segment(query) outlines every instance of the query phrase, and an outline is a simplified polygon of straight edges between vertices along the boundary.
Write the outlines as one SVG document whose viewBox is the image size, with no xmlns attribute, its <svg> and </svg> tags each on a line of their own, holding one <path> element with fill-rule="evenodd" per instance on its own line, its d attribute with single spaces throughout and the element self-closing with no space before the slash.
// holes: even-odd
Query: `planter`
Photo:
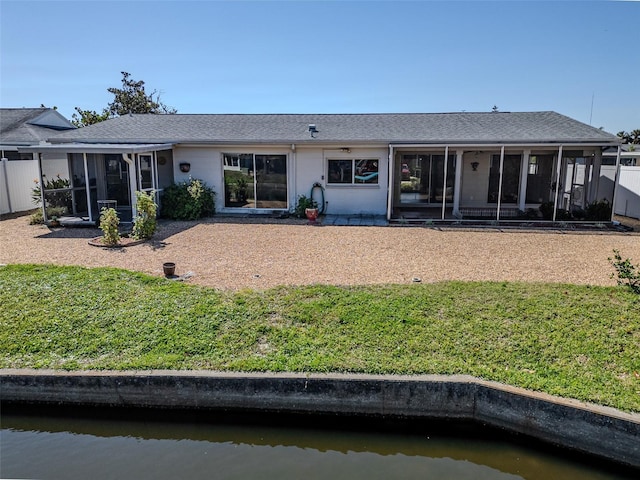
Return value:
<svg viewBox="0 0 640 480">
<path fill-rule="evenodd" d="M 164 263 L 163 264 L 163 270 L 164 274 L 166 277 L 170 277 L 174 276 L 175 272 L 175 266 L 176 266 L 174 262 L 166 262 Z"/>
<path fill-rule="evenodd" d="M 305 210 L 305 214 L 307 218 L 311 224 L 315 224 L 319 214 L 319 212 L 318 208 L 306 208 Z"/>
</svg>

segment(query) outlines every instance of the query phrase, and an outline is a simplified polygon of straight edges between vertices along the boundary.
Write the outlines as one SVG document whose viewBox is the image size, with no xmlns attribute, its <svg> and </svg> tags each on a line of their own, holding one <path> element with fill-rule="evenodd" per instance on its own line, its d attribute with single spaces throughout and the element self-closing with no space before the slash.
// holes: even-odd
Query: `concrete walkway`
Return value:
<svg viewBox="0 0 640 480">
<path fill-rule="evenodd" d="M 322 225 L 343 226 L 387 226 L 388 222 L 385 216 L 371 215 L 330 215 L 325 215 L 320 218 L 320 222 Z"/>
</svg>

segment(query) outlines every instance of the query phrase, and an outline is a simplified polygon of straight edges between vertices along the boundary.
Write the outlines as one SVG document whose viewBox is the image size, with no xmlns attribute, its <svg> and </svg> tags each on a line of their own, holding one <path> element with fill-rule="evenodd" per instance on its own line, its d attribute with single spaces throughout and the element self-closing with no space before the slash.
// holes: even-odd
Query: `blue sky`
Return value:
<svg viewBox="0 0 640 480">
<path fill-rule="evenodd" d="M 494 104 L 502 111 L 530 111 L 553 110 L 613 133 L 640 128 L 640 64 L 637 53 L 640 42 L 640 2 L 569 1 L 565 2 L 307 1 L 90 1 L 72 2 L 56 1 L 0 1 L 0 107 L 56 106 L 69 119 L 76 108 L 102 110 L 113 97 L 105 89 L 120 86 L 121 71 L 128 71 L 135 80 L 145 80 L 147 90 L 160 90 L 163 102 L 183 113 L 329 113 L 490 111 Z"/>
</svg>

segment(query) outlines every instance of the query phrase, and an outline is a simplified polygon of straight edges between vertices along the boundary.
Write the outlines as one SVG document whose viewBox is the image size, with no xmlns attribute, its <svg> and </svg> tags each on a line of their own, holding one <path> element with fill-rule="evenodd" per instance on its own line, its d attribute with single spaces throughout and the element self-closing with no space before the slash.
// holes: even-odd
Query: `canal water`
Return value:
<svg viewBox="0 0 640 480">
<path fill-rule="evenodd" d="M 525 437 L 508 435 L 504 432 L 477 425 L 424 422 L 388 422 L 373 418 L 310 417 L 157 411 L 28 409 L 4 406 L 2 411 L 0 441 L 0 478 L 58 479 L 304 479 L 356 480 L 395 479 L 577 479 L 586 480 L 634 478 L 631 471 L 618 469 L 611 464 L 539 444 Z"/>
</svg>

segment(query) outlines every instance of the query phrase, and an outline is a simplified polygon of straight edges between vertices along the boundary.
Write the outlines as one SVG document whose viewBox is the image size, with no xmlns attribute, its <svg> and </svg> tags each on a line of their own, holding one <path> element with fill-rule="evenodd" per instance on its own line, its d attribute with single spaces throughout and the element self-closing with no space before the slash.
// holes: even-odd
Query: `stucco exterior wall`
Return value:
<svg viewBox="0 0 640 480">
<path fill-rule="evenodd" d="M 462 176 L 460 200 L 461 206 L 483 206 L 487 205 L 488 186 L 491 157 L 491 153 L 481 152 L 476 156 L 475 152 L 465 152 L 463 157 Z M 475 172 L 471 165 L 472 162 L 478 162 L 478 166 Z"/>
<path fill-rule="evenodd" d="M 279 154 L 287 156 L 288 202 L 290 210 L 294 208 L 300 195 L 309 196 L 314 183 L 320 183 L 324 189 L 326 213 L 339 214 L 367 214 L 382 215 L 386 214 L 388 175 L 388 148 L 352 148 L 348 146 L 337 148 L 330 148 L 283 145 L 268 146 L 188 147 L 175 146 L 173 154 L 173 173 L 176 182 L 187 181 L 189 177 L 201 179 L 216 191 L 216 211 L 223 213 L 240 212 L 244 211 L 255 212 L 261 210 L 233 208 L 224 208 L 224 188 L 222 158 L 223 153 Z M 338 159 L 377 159 L 379 163 L 378 184 L 329 185 L 327 181 L 327 158 Z M 186 174 L 180 170 L 180 163 L 190 163 L 190 171 Z M 322 197 L 317 189 L 314 193 L 314 199 L 320 203 Z M 350 152 L 344 152 L 340 148 L 349 148 Z"/>
</svg>

